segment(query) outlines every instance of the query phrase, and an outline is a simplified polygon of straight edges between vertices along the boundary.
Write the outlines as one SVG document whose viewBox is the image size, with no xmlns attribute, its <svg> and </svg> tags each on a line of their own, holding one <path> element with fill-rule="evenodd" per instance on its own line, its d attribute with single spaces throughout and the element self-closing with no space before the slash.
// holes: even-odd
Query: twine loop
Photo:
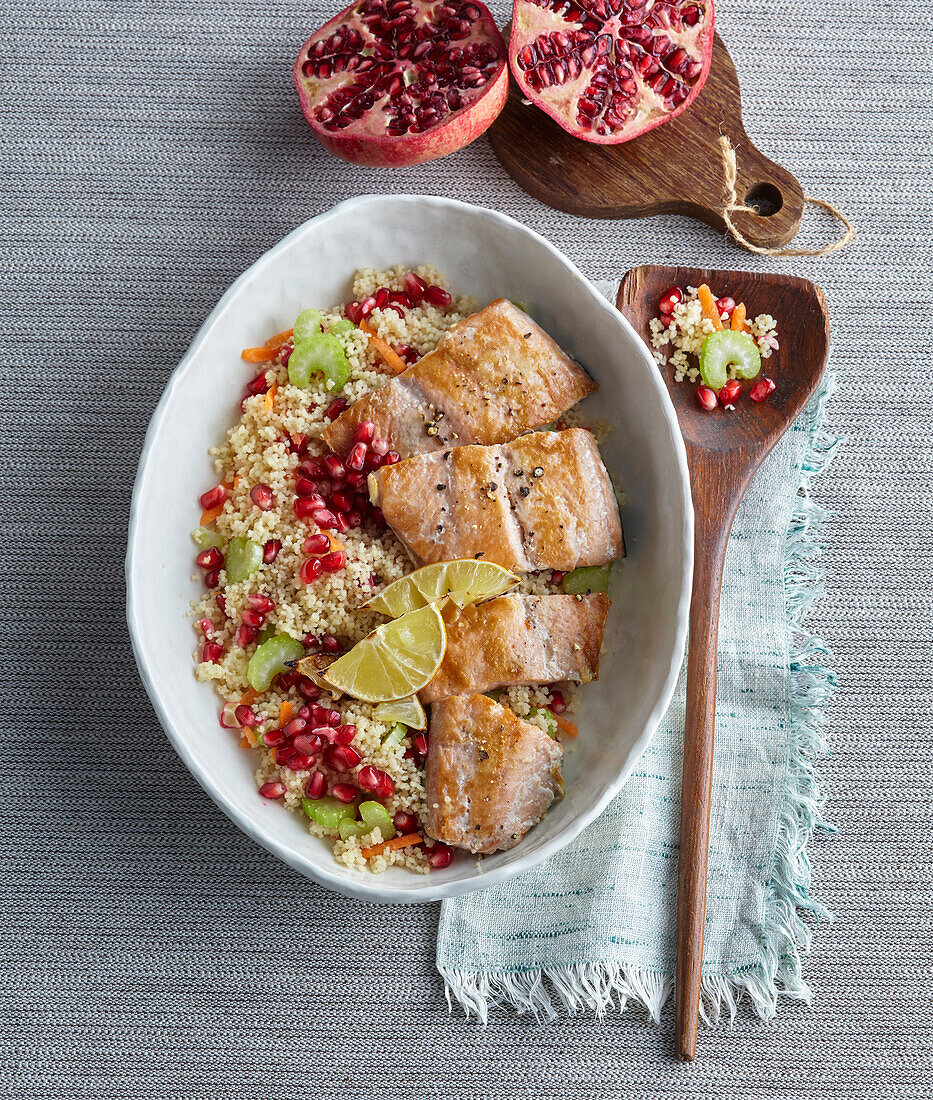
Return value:
<svg viewBox="0 0 933 1100">
<path fill-rule="evenodd" d="M 758 215 L 758 210 L 738 201 L 736 186 L 737 180 L 737 167 L 735 151 L 727 136 L 720 135 L 726 190 L 726 200 L 721 212 L 724 222 L 735 240 L 752 253 L 781 257 L 826 255 L 849 244 L 855 234 L 854 227 L 846 216 L 828 201 L 805 194 L 804 201 L 827 211 L 845 226 L 844 236 L 819 249 L 794 248 L 770 248 L 757 246 L 746 239 L 734 224 L 731 214 L 735 212 L 746 212 Z"/>
</svg>

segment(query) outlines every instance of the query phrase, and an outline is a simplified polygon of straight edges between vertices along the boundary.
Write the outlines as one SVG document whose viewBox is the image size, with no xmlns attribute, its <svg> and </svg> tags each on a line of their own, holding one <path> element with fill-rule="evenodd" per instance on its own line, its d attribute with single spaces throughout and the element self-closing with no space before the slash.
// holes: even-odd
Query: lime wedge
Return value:
<svg viewBox="0 0 933 1100">
<path fill-rule="evenodd" d="M 388 724 L 395 723 L 401 723 L 410 729 L 423 730 L 427 728 L 427 718 L 424 708 L 416 696 L 411 696 L 393 701 L 381 703 L 374 708 L 373 716 L 377 720 Z"/>
<path fill-rule="evenodd" d="M 440 611 L 436 605 L 429 604 L 378 627 L 346 654 L 329 666 L 320 679 L 332 687 L 362 701 L 376 703 L 401 699 L 415 694 L 434 677 L 442 661 L 446 646 L 446 631 Z"/>
<path fill-rule="evenodd" d="M 518 584 L 519 578 L 500 566 L 491 562 L 465 559 L 427 565 L 390 584 L 384 591 L 369 601 L 366 606 L 394 618 L 448 596 L 460 607 L 501 594 Z"/>
</svg>

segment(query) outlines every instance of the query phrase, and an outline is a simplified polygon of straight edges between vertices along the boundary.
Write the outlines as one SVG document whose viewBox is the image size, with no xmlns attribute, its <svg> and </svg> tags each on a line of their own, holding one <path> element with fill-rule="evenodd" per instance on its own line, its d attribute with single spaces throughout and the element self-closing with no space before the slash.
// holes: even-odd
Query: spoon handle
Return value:
<svg viewBox="0 0 933 1100">
<path fill-rule="evenodd" d="M 712 776 L 713 767 L 719 608 L 725 551 L 735 507 L 718 494 L 704 495 L 699 482 L 705 481 L 695 468 L 692 472 L 695 509 L 695 549 L 693 590 L 690 614 L 679 863 L 675 994 L 676 1054 L 681 1061 L 695 1060 L 702 967 Z"/>
</svg>

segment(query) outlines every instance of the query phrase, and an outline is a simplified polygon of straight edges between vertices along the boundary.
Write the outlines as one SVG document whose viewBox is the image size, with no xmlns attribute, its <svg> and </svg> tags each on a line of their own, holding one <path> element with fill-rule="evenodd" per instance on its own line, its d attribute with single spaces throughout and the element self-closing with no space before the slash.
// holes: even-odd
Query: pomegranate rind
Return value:
<svg viewBox="0 0 933 1100">
<path fill-rule="evenodd" d="M 514 0 L 508 65 L 523 95 L 572 135 L 595 144 L 622 144 L 679 116 L 692 104 L 708 77 L 711 62 L 715 17 L 713 0 Z M 592 86 L 597 62 L 604 60 L 602 78 L 606 90 Z M 685 24 L 681 14 L 688 9 L 699 13 L 695 24 Z M 667 67 L 668 57 L 686 72 Z M 580 110 L 598 102 L 598 111 Z M 663 90 L 673 84 L 668 95 Z"/>
<path fill-rule="evenodd" d="M 407 0 L 416 28 L 436 24 L 436 13 L 441 9 L 471 9 L 477 13 L 467 37 L 447 44 L 448 49 L 461 51 L 478 42 L 489 56 L 480 65 L 485 82 L 479 87 L 450 86 L 442 81 L 434 86 L 438 92 L 457 91 L 464 105 L 453 109 L 448 105 L 437 123 L 400 133 L 388 132 L 385 110 L 391 99 L 390 95 L 376 96 L 374 104 L 343 129 L 335 129 L 320 117 L 322 105 L 329 109 L 334 92 L 359 80 L 359 67 L 367 62 L 384 67 L 383 79 L 390 79 L 397 73 L 404 82 L 402 94 L 420 86 L 426 61 L 385 55 L 394 53 L 396 44 L 378 40 L 360 20 L 367 6 L 392 4 L 394 0 L 364 0 L 349 6 L 315 32 L 303 45 L 292 72 L 303 114 L 320 143 L 335 156 L 354 164 L 371 167 L 402 167 L 422 163 L 454 153 L 486 132 L 504 108 L 508 94 L 507 46 L 490 11 L 478 0 Z M 347 28 L 356 32 L 362 42 L 341 57 L 358 54 L 355 70 L 342 70 L 322 78 L 307 69 L 316 67 L 312 53 L 319 43 L 333 41 L 334 34 L 346 34 Z M 423 103 L 415 97 L 415 107 Z"/>
</svg>

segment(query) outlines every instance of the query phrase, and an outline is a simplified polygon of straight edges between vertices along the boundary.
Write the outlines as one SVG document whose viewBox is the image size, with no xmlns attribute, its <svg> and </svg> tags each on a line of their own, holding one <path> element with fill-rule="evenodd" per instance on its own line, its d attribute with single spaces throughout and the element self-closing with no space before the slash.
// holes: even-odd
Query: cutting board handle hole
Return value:
<svg viewBox="0 0 933 1100">
<path fill-rule="evenodd" d="M 783 196 L 780 190 L 772 183 L 755 183 L 747 192 L 744 199 L 744 203 L 755 210 L 760 217 L 771 217 L 778 213 L 783 207 Z"/>
</svg>

